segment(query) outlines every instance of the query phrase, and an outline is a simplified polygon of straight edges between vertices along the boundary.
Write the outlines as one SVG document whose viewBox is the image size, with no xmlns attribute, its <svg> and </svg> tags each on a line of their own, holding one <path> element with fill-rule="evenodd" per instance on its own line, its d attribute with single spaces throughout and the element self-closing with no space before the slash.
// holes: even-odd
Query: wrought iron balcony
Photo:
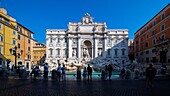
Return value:
<svg viewBox="0 0 170 96">
<path fill-rule="evenodd" d="M 170 38 L 165 38 L 167 39 L 162 39 L 158 40 L 154 47 L 166 46 L 167 45 L 170 43 Z"/>
</svg>

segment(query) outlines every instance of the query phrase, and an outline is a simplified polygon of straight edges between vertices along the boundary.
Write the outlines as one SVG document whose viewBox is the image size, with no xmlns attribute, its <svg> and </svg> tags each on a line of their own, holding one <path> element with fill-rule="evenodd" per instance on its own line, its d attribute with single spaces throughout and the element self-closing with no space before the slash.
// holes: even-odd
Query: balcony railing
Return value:
<svg viewBox="0 0 170 96">
<path fill-rule="evenodd" d="M 56 58 L 61 58 L 61 56 L 60 55 L 56 55 Z"/>
<path fill-rule="evenodd" d="M 53 58 L 53 55 L 49 55 L 48 58 Z"/>
<path fill-rule="evenodd" d="M 162 39 L 158 40 L 156 44 L 155 43 L 155 47 L 157 47 L 163 45 L 168 45 L 166 44 L 170 43 L 170 38 L 165 38 L 167 39 Z"/>
<path fill-rule="evenodd" d="M 53 43 L 51 43 L 50 42 L 49 47 L 53 47 Z"/>
<path fill-rule="evenodd" d="M 56 44 L 56 47 L 61 47 L 61 44 Z"/>
</svg>

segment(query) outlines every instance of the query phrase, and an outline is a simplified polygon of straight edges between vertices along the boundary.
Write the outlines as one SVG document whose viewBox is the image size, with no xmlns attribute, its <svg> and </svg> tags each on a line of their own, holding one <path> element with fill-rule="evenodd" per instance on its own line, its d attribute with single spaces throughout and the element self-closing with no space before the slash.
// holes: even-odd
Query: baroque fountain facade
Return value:
<svg viewBox="0 0 170 96">
<path fill-rule="evenodd" d="M 107 64 L 115 64 L 119 66 L 121 66 L 127 62 L 129 61 L 128 56 L 128 30 L 126 29 L 107 29 L 106 22 L 93 22 L 93 17 L 91 17 L 88 13 L 83 17 L 81 22 L 69 22 L 68 27 L 68 29 L 47 29 L 46 32 L 46 60 L 45 62 L 49 64 L 50 68 L 57 67 L 59 63 L 61 64 L 65 64 L 67 68 L 71 70 L 76 68 L 78 67 L 87 66 L 87 64 L 89 64 L 94 67 L 98 68 Z"/>
</svg>

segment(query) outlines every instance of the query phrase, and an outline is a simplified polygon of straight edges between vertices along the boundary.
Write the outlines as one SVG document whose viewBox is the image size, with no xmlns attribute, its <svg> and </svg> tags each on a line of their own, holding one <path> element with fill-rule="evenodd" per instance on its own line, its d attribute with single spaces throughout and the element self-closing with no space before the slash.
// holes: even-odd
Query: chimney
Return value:
<svg viewBox="0 0 170 96">
<path fill-rule="evenodd" d="M 5 8 L 0 8 L 0 12 L 2 12 L 2 13 L 7 15 L 7 10 L 3 9 Z"/>
</svg>

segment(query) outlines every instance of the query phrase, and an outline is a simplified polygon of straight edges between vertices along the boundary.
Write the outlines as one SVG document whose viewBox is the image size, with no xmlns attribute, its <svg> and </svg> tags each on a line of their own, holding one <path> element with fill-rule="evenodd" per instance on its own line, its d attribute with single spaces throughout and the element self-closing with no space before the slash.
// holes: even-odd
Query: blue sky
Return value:
<svg viewBox="0 0 170 96">
<path fill-rule="evenodd" d="M 94 16 L 94 22 L 106 22 L 108 29 L 128 29 L 129 31 L 129 38 L 132 39 L 134 38 L 134 33 L 140 28 L 154 16 L 167 5 L 170 3 L 170 0 L 0 0 L 0 7 L 2 7 L 8 10 L 8 14 L 15 19 L 24 26 L 31 30 L 35 33 L 33 37 L 41 43 L 45 43 L 46 42 L 45 37 L 46 29 L 67 29 L 67 26 L 68 22 L 79 22 L 84 15 L 85 13 L 89 13 L 93 18 Z"/>
</svg>

